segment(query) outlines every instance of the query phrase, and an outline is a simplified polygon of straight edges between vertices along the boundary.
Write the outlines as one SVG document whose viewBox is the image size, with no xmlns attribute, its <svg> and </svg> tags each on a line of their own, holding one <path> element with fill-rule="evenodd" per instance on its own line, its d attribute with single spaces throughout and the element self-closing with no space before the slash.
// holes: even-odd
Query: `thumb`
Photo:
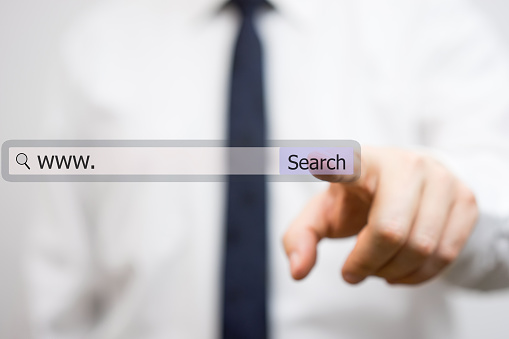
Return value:
<svg viewBox="0 0 509 339">
<path fill-rule="evenodd" d="M 290 263 L 290 268 L 292 277 L 297 280 L 305 278 L 309 273 L 315 264 L 317 255 L 317 244 L 326 234 L 328 225 L 323 213 L 324 201 L 328 199 L 325 192 L 314 197 L 302 211 L 300 215 L 295 220 L 288 229 L 283 238 L 283 244 Z"/>
</svg>

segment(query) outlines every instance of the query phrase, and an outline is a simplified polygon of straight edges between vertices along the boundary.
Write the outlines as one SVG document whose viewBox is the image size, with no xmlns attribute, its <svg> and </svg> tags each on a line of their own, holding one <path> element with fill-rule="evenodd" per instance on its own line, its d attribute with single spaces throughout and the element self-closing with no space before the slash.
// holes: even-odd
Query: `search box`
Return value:
<svg viewBox="0 0 509 339">
<path fill-rule="evenodd" d="M 339 176 L 342 181 L 354 181 L 360 174 L 360 147 L 357 142 L 348 140 L 332 141 L 269 141 L 267 147 L 225 147 L 223 141 L 188 141 L 108 140 L 9 140 L 2 145 L 2 177 L 8 181 L 99 181 L 130 182 L 149 181 L 154 182 L 177 181 L 225 181 L 230 176 L 242 176 L 265 175 L 269 181 L 317 181 L 312 174 Z"/>
</svg>

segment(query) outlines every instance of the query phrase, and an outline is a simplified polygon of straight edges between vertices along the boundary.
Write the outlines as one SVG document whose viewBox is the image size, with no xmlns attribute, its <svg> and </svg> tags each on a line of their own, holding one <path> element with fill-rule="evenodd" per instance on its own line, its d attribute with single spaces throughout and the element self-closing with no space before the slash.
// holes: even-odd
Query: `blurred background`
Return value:
<svg viewBox="0 0 509 339">
<path fill-rule="evenodd" d="M 0 142 L 10 139 L 33 139 L 38 133 L 37 127 L 41 125 L 39 109 L 44 102 L 44 88 L 47 78 L 45 71 L 57 52 L 58 43 L 66 29 L 78 15 L 95 4 L 97 0 L 15 0 L 0 0 Z M 26 317 L 21 270 L 22 251 L 26 220 L 31 209 L 31 198 L 37 190 L 39 184 L 29 183 L 9 183 L 0 179 L 0 338 L 26 338 Z M 509 332 L 507 322 L 509 311 L 509 292 L 485 293 L 466 291 L 460 291 L 452 296 L 455 317 L 454 324 L 459 338 L 469 339 L 480 338 L 507 338 Z M 509 2 L 505 0 L 470 0 L 493 23 L 509 48 Z"/>
</svg>

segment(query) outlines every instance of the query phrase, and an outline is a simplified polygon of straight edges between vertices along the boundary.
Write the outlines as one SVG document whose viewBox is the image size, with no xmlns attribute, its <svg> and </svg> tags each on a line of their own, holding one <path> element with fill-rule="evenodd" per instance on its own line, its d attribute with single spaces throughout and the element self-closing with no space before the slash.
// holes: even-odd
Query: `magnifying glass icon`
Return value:
<svg viewBox="0 0 509 339">
<path fill-rule="evenodd" d="M 30 168 L 27 163 L 28 159 L 27 155 L 24 153 L 18 153 L 16 157 L 16 161 L 19 165 L 26 166 L 30 171 Z"/>
</svg>

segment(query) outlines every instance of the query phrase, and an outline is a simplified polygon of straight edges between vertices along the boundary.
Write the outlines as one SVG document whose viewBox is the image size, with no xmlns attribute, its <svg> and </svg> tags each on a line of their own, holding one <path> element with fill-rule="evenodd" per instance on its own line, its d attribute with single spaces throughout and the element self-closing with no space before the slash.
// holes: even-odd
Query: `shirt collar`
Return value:
<svg viewBox="0 0 509 339">
<path fill-rule="evenodd" d="M 199 20 L 201 19 L 212 18 L 226 8 L 229 2 L 228 0 L 155 0 L 172 10 L 178 11 L 189 18 Z M 275 12 L 290 20 L 302 21 L 306 21 L 316 16 L 319 6 L 324 4 L 315 0 L 267 0 L 273 8 Z"/>
</svg>

